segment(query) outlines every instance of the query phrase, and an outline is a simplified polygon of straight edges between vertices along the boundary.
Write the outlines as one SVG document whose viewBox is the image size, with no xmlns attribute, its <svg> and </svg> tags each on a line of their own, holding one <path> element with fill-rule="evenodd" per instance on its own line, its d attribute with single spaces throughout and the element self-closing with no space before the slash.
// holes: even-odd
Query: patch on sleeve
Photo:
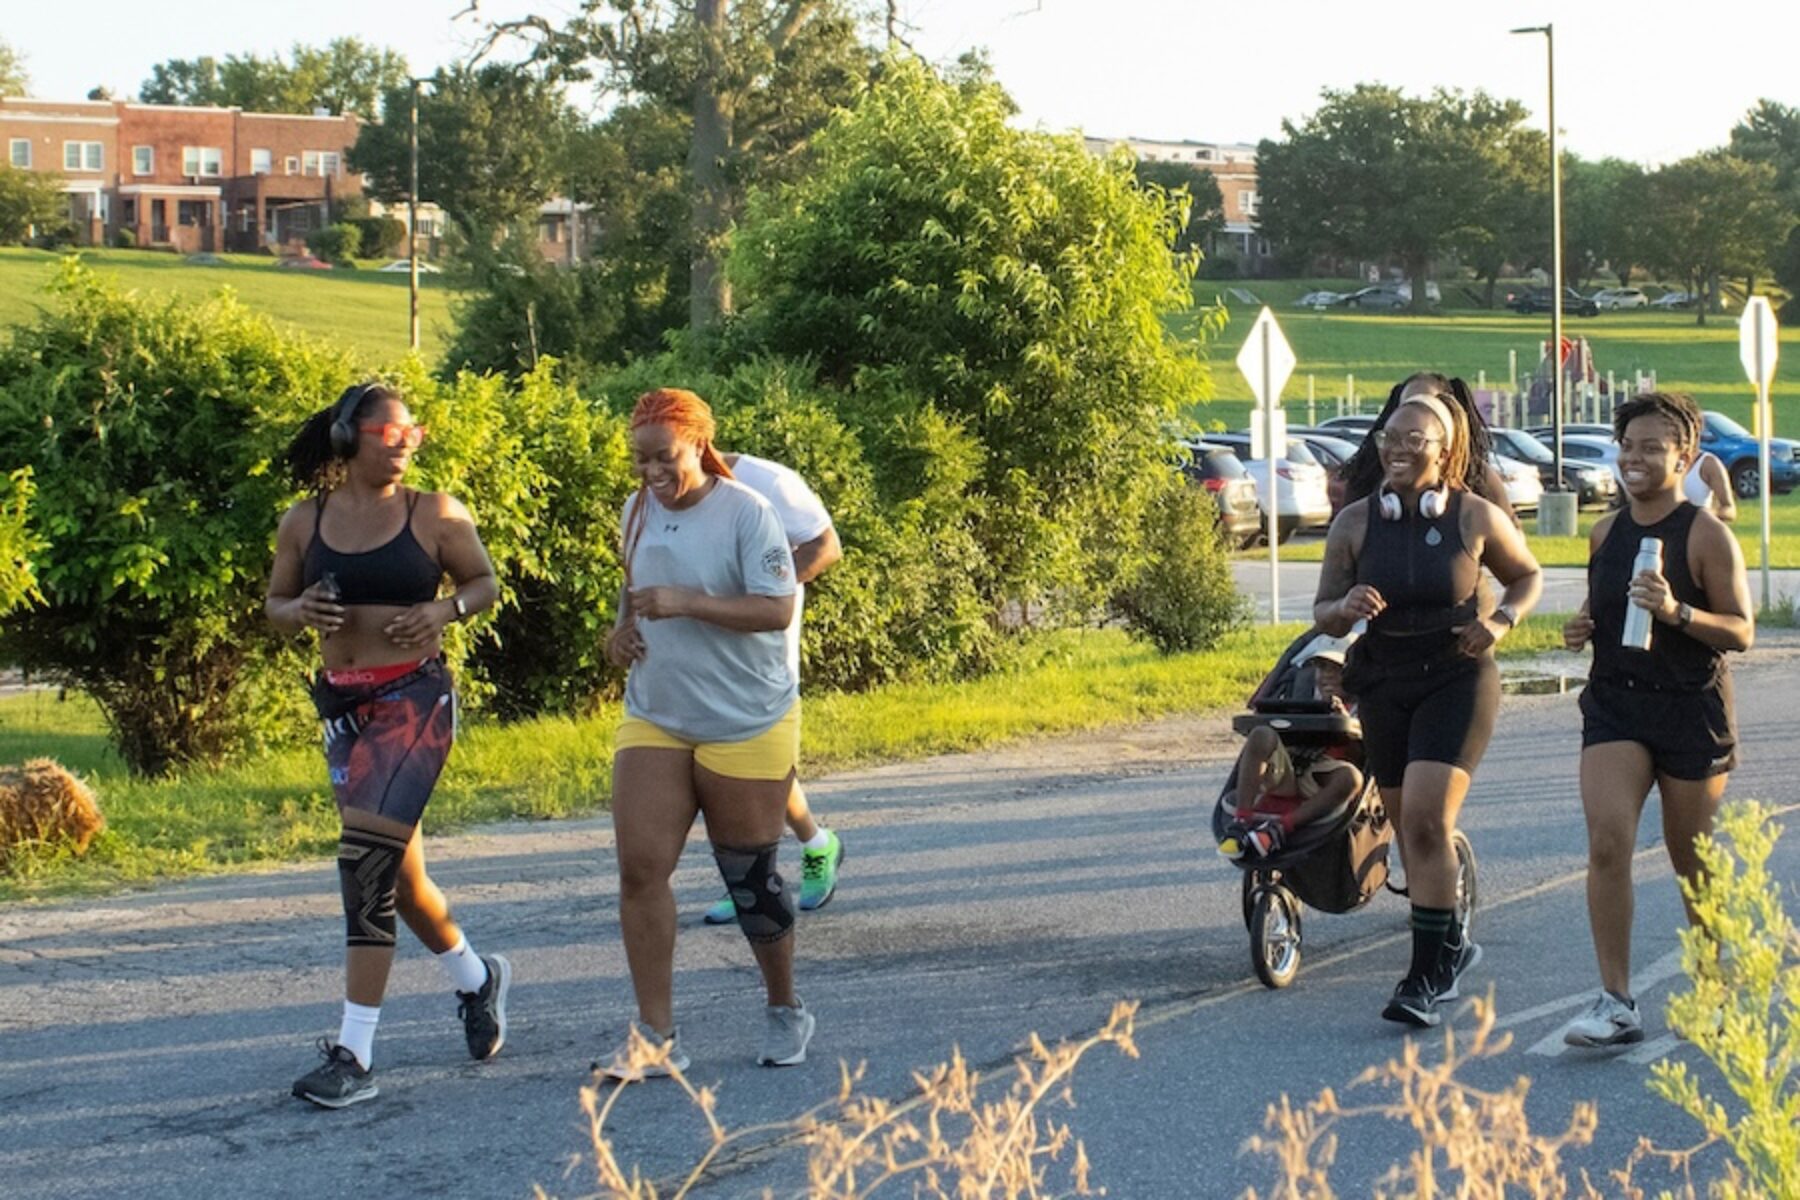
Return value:
<svg viewBox="0 0 1800 1200">
<path fill-rule="evenodd" d="M 786 580 L 789 573 L 788 565 L 789 557 L 784 551 L 778 548 L 772 548 L 765 552 L 762 561 L 766 573 L 771 577 L 778 580 Z"/>
</svg>

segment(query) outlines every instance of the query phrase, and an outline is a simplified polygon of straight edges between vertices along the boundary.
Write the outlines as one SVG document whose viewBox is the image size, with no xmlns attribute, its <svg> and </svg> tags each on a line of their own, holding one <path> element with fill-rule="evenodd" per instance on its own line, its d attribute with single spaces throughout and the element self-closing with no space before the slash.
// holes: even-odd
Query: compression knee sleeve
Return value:
<svg viewBox="0 0 1800 1200">
<path fill-rule="evenodd" d="M 407 845 L 406 840 L 362 830 L 345 829 L 341 835 L 338 862 L 346 918 L 347 944 L 353 947 L 394 947 L 396 940 L 396 887 L 402 859 Z"/>
<path fill-rule="evenodd" d="M 747 939 L 754 943 L 778 942 L 792 931 L 795 920 L 794 904 L 775 865 L 778 844 L 755 848 L 714 847 L 714 856 L 733 902 L 740 927 Z"/>
</svg>

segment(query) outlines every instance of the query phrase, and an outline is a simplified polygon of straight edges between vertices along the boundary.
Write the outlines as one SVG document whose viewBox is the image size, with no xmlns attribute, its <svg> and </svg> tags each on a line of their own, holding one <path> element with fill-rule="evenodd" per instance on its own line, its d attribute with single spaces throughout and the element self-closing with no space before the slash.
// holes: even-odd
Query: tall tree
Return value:
<svg viewBox="0 0 1800 1200">
<path fill-rule="evenodd" d="M 510 34 L 534 40 L 536 57 L 578 77 L 593 78 L 613 96 L 659 104 L 681 113 L 690 126 L 685 168 L 691 218 L 689 233 L 689 326 L 706 329 L 733 308 L 730 287 L 723 265 L 733 226 L 752 183 L 792 176 L 808 139 L 863 89 L 872 60 L 859 38 L 856 16 L 848 0 L 697 0 L 691 5 L 661 3 L 657 0 L 582 0 L 578 13 L 559 28 L 540 17 L 492 23 L 490 43 Z"/>
<path fill-rule="evenodd" d="M 8 44 L 4 40 L 0 40 L 0 96 L 25 95 L 29 89 L 30 82 L 23 57 Z"/>
<path fill-rule="evenodd" d="M 475 68 L 459 66 L 441 72 L 419 102 L 419 197 L 441 205 L 475 249 L 490 246 L 495 235 L 556 192 L 563 177 L 558 155 L 570 118 L 560 87 L 541 72 L 496 63 Z M 405 199 L 410 187 L 409 85 L 389 87 L 383 105 L 393 118 L 363 127 L 349 157 L 349 167 L 370 177 L 372 194 L 387 203 Z"/>
<path fill-rule="evenodd" d="M 295 43 L 287 60 L 250 54 L 226 56 L 222 61 L 206 56 L 191 60 L 173 59 L 156 65 L 140 90 L 140 99 L 148 103 L 235 106 L 250 111 L 307 112 L 320 107 L 335 113 L 356 112 L 369 117 L 379 116 L 381 96 L 408 82 L 407 61 L 393 50 L 371 46 L 353 37 L 340 37 L 321 49 Z"/>
<path fill-rule="evenodd" d="M 1564 242 L 1566 271 L 1578 287 L 1605 267 L 1624 286 L 1628 286 L 1634 269 L 1644 263 L 1643 216 L 1645 209 L 1645 173 L 1639 165 L 1613 157 L 1591 161 L 1572 155 L 1564 155 Z"/>
<path fill-rule="evenodd" d="M 1689 280 L 1689 289 L 1698 297 L 1697 324 L 1704 324 L 1708 310 L 1716 304 L 1720 278 L 1731 273 L 1753 277 L 1767 268 L 1793 223 L 1776 193 L 1774 168 L 1766 162 L 1749 162 L 1723 151 L 1711 151 L 1662 167 L 1648 177 L 1646 188 L 1647 236 L 1651 263 Z"/>
<path fill-rule="evenodd" d="M 1731 131 L 1728 149 L 1737 157 L 1750 161 L 1767 163 L 1775 170 L 1775 185 L 1788 208 L 1800 219 L 1800 108 L 1784 105 L 1770 99 L 1761 99 Z"/>
<path fill-rule="evenodd" d="M 1300 125 L 1284 120 L 1282 140 L 1264 140 L 1259 147 L 1260 226 L 1269 237 L 1304 253 L 1398 260 L 1412 282 L 1415 311 L 1427 305 L 1427 274 L 1435 261 L 1470 241 L 1470 229 L 1489 219 L 1488 194 L 1522 159 L 1524 107 L 1516 102 L 1440 88 L 1425 98 L 1409 98 L 1393 87 L 1363 83 L 1348 91 L 1326 89 L 1322 107 Z"/>
<path fill-rule="evenodd" d="M 1174 249 L 1179 253 L 1205 249 L 1208 239 L 1224 230 L 1224 203 L 1222 193 L 1214 175 L 1203 168 L 1184 162 L 1138 162 L 1133 170 L 1139 185 L 1151 185 L 1169 194 L 1185 191 L 1188 201 L 1187 219 L 1176 239 Z"/>
</svg>

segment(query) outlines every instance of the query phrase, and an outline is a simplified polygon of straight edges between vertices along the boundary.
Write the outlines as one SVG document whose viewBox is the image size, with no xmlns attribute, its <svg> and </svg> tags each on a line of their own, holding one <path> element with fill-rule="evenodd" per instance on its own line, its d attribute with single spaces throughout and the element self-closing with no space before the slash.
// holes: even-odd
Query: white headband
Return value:
<svg viewBox="0 0 1800 1200">
<path fill-rule="evenodd" d="M 1421 392 L 1404 397 L 1401 401 L 1401 406 L 1416 404 L 1426 407 L 1438 421 L 1443 429 L 1447 445 L 1453 445 L 1456 434 L 1454 419 L 1447 405 L 1438 396 Z"/>
</svg>

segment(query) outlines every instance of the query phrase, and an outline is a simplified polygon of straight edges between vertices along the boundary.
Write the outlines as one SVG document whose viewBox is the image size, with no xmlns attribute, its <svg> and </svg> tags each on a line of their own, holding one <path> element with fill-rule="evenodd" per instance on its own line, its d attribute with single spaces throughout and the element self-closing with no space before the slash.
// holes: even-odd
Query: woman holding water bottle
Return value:
<svg viewBox="0 0 1800 1200">
<path fill-rule="evenodd" d="M 1569 649 L 1594 646 L 1593 667 L 1580 701 L 1583 723 L 1580 786 L 1589 835 L 1588 908 L 1602 988 L 1590 1008 L 1567 1027 L 1564 1039 L 1573 1046 L 1615 1046 L 1643 1040 L 1642 1020 L 1629 988 L 1633 897 L 1631 867 L 1640 815 L 1652 784 L 1660 793 L 1664 838 L 1672 866 L 1683 879 L 1695 880 L 1701 870 L 1693 842 L 1709 831 L 1737 755 L 1731 678 L 1723 654 L 1750 648 L 1755 633 L 1747 579 L 1740 548 L 1723 521 L 1684 498 L 1683 481 L 1699 450 L 1701 414 L 1689 396 L 1646 392 L 1619 405 L 1613 418 L 1628 506 L 1601 519 L 1591 531 L 1588 598 L 1563 631 Z"/>
</svg>

